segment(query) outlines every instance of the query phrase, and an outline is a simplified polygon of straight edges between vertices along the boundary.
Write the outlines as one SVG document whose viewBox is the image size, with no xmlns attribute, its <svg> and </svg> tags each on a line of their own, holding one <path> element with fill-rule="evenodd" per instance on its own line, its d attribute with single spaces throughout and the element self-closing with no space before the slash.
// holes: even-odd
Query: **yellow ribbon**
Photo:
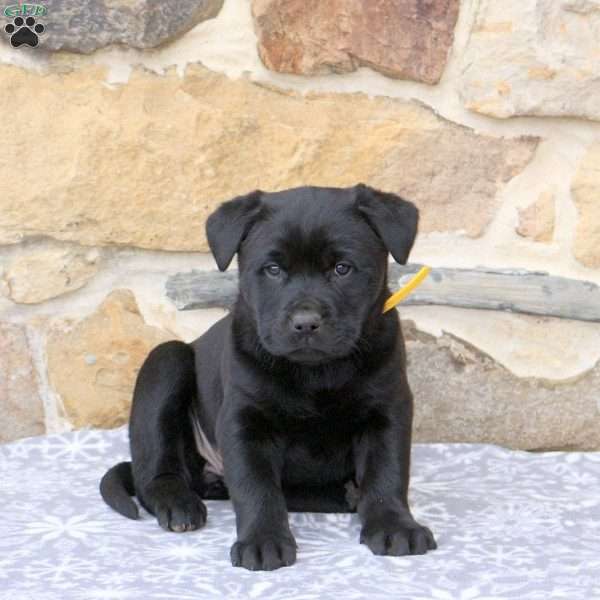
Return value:
<svg viewBox="0 0 600 600">
<path fill-rule="evenodd" d="M 414 291 L 425 279 L 429 274 L 432 268 L 425 266 L 418 271 L 416 275 L 409 280 L 409 282 L 396 292 L 389 297 L 383 307 L 383 313 L 385 313 L 392 309 Z"/>
</svg>

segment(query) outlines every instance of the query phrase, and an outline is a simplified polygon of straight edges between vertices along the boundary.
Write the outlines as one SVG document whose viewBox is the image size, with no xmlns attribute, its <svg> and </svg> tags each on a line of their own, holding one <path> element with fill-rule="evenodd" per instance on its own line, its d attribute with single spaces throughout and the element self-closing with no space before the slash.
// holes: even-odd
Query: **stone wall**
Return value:
<svg viewBox="0 0 600 600">
<path fill-rule="evenodd" d="M 0 166 L 0 441 L 83 426 L 113 427 L 125 422 L 136 372 L 151 347 L 166 339 L 192 340 L 223 314 L 221 310 L 178 312 L 164 294 L 166 277 L 182 270 L 215 268 L 204 238 L 204 219 L 220 201 L 256 188 L 275 190 L 303 184 L 350 186 L 360 181 L 407 196 L 420 206 L 423 226 L 411 260 L 436 266 L 522 268 L 600 283 L 600 6 L 596 0 L 426 0 L 216 0 L 156 3 L 145 0 L 85 0 L 74 5 L 46 0 L 47 14 L 35 17 L 46 26 L 37 48 L 12 47 L 3 31 L 0 46 L 0 109 L 3 115 L 3 149 Z M 525 449 L 564 448 L 600 449 L 600 324 L 444 307 L 406 307 L 399 309 L 407 331 L 411 380 L 416 397 L 415 439 L 423 441 L 484 441 Z"/>
</svg>

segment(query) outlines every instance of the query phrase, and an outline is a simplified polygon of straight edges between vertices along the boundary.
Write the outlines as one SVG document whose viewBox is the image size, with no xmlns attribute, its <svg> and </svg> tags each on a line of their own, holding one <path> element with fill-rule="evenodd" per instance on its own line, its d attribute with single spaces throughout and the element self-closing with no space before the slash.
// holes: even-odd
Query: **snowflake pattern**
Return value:
<svg viewBox="0 0 600 600">
<path fill-rule="evenodd" d="M 489 445 L 451 444 L 415 445 L 413 452 L 411 498 L 416 517 L 434 530 L 440 548 L 426 555 L 396 558 L 374 556 L 358 542 L 360 525 L 356 515 L 291 514 L 290 522 L 299 546 L 296 565 L 270 573 L 235 570 L 229 562 L 229 549 L 235 538 L 235 518 L 229 502 L 208 502 L 209 519 L 204 529 L 186 534 L 165 533 L 144 510 L 139 521 L 128 521 L 105 506 L 98 493 L 98 481 L 108 467 L 128 457 L 127 428 L 110 431 L 86 430 L 17 441 L 0 447 L 0 493 L 5 515 L 0 522 L 0 600 L 65 600 L 192 599 L 349 600 L 497 600 L 600 599 L 600 453 L 518 453 Z"/>
</svg>

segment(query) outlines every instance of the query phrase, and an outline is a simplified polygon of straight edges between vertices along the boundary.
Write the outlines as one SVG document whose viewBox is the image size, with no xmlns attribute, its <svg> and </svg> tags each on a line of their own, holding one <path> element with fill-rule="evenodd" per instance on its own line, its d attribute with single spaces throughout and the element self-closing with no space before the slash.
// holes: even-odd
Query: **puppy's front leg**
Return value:
<svg viewBox="0 0 600 600">
<path fill-rule="evenodd" d="M 400 556 L 410 554 L 422 554 L 437 547 L 431 531 L 417 522 L 412 515 L 408 503 L 408 494 L 411 436 L 410 413 L 397 416 L 382 415 L 380 419 L 375 419 L 375 425 L 367 430 L 356 440 L 354 448 L 355 452 L 356 475 L 359 491 L 359 499 L 357 508 L 362 524 L 360 542 L 366 544 L 375 555 Z"/>
<path fill-rule="evenodd" d="M 272 570 L 293 564 L 296 559 L 296 543 L 289 527 L 287 508 L 281 485 L 281 472 L 283 464 L 283 447 L 276 438 L 255 435 L 252 428 L 240 423 L 240 415 L 226 419 L 221 433 L 226 482 L 236 515 L 237 539 L 231 550 L 231 559 L 233 566 L 239 566 L 252 570 Z"/>
</svg>

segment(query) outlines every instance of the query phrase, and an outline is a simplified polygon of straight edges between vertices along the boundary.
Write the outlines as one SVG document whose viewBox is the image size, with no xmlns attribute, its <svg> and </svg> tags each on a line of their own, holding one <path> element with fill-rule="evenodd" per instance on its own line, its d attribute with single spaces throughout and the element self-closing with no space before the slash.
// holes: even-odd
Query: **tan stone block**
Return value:
<svg viewBox="0 0 600 600">
<path fill-rule="evenodd" d="M 100 255 L 97 250 L 88 248 L 46 245 L 24 248 L 13 257 L 5 267 L 3 278 L 6 287 L 4 294 L 16 303 L 33 304 L 41 302 L 81 288 L 96 274 L 100 267 Z"/>
<path fill-rule="evenodd" d="M 515 231 L 521 236 L 529 238 L 535 241 L 542 242 L 551 242 L 553 239 L 555 224 L 555 202 L 554 193 L 550 191 L 544 191 L 534 203 L 530 204 L 527 208 L 519 210 L 519 221 Z"/>
<path fill-rule="evenodd" d="M 350 186 L 362 181 L 404 195 L 418 204 L 422 212 L 421 231 L 464 231 L 473 237 L 482 234 L 498 207 L 497 194 L 510 179 L 522 171 L 535 153 L 537 138 L 494 138 L 445 121 L 420 104 L 382 97 L 370 98 L 362 94 L 314 94 L 307 96 L 267 88 L 242 79 L 234 81 L 199 67 L 189 68 L 184 79 L 171 72 L 163 76 L 135 70 L 128 84 L 112 89 L 104 83 L 104 71 L 92 67 L 70 73 L 40 75 L 9 66 L 0 66 L 0 110 L 12 116 L 5 123 L 3 152 L 8 159 L 0 162 L 0 244 L 20 241 L 24 236 L 41 235 L 92 246 L 115 244 L 167 250 L 207 251 L 203 222 L 220 202 L 257 188 L 273 191 L 301 185 Z M 27 164 L 28 171 L 37 174 L 24 186 L 14 185 L 14 164 Z M 30 152 L 24 140 L 36 139 L 36 152 Z"/>
<path fill-rule="evenodd" d="M 169 332 L 147 325 L 143 320 L 132 292 L 128 290 L 116 290 L 110 294 L 93 314 L 76 323 L 68 322 L 55 325 L 48 335 L 47 349 L 49 382 L 62 399 L 66 416 L 74 426 L 114 427 L 123 424 L 128 419 L 134 384 L 139 368 L 151 349 L 160 343 L 175 338 Z"/>
<path fill-rule="evenodd" d="M 576 258 L 586 266 L 593 268 L 600 268 L 600 143 L 595 143 L 588 151 L 580 164 L 572 185 L 572 193 L 578 212 L 578 220 L 574 250 Z"/>
</svg>

